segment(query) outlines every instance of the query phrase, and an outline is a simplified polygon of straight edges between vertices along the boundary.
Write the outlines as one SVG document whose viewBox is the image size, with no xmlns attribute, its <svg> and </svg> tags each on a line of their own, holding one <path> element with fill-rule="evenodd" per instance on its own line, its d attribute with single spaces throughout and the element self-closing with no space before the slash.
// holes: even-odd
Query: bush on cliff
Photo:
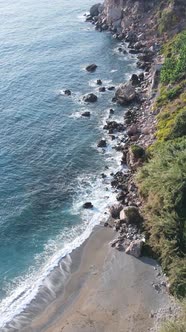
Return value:
<svg viewBox="0 0 186 332">
<path fill-rule="evenodd" d="M 186 31 L 183 31 L 183 32 L 177 35 L 164 47 L 164 53 L 166 57 L 165 60 L 161 73 L 161 82 L 167 84 L 172 82 L 174 83 L 179 80 L 184 78 L 186 75 Z"/>
</svg>

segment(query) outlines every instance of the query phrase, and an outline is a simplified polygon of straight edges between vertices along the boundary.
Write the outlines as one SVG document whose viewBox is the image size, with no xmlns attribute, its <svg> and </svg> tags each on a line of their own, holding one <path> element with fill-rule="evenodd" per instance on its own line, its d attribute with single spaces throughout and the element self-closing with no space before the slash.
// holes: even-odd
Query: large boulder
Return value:
<svg viewBox="0 0 186 332">
<path fill-rule="evenodd" d="M 103 10 L 103 5 L 100 3 L 98 3 L 94 5 L 90 8 L 90 15 L 91 17 L 95 17 L 99 15 Z"/>
<path fill-rule="evenodd" d="M 133 73 L 130 80 L 133 86 L 138 86 L 140 83 L 140 79 L 139 81 L 138 75 L 134 74 Z"/>
<path fill-rule="evenodd" d="M 128 105 L 133 102 L 137 101 L 138 97 L 137 93 L 136 92 L 135 87 L 131 84 L 133 83 L 129 82 L 125 84 L 121 84 L 117 90 L 116 89 L 115 97 L 117 102 L 121 105 Z"/>
<path fill-rule="evenodd" d="M 129 254 L 137 258 L 138 258 L 142 255 L 141 254 L 143 243 L 143 241 L 141 240 L 134 240 L 134 242 L 133 240 L 127 248 L 126 247 L 125 253 L 128 254 Z"/>
<path fill-rule="evenodd" d="M 135 224 L 139 225 L 141 223 L 142 219 L 141 214 L 140 216 L 139 209 L 135 206 L 127 206 L 120 211 L 120 216 L 119 214 L 120 219 L 126 221 L 126 223 L 131 224 Z"/>
<path fill-rule="evenodd" d="M 92 103 L 97 101 L 97 96 L 95 94 L 91 93 L 88 94 L 87 93 L 84 97 L 83 95 L 83 100 L 86 102 L 91 102 Z"/>
<path fill-rule="evenodd" d="M 133 136 L 139 133 L 139 130 L 136 124 L 132 124 L 128 129 L 127 131 L 127 135 L 129 136 Z"/>
<path fill-rule="evenodd" d="M 124 131 L 125 128 L 123 124 L 121 123 L 119 123 L 115 121 L 106 121 L 108 122 L 104 125 L 103 129 L 104 129 L 108 130 L 111 135 L 114 131 L 118 131 L 120 132 Z"/>
<path fill-rule="evenodd" d="M 136 33 L 132 31 L 129 31 L 127 35 L 126 36 L 125 41 L 131 43 L 136 43 L 138 40 Z"/>
<path fill-rule="evenodd" d="M 122 209 L 123 208 L 121 204 L 117 204 L 113 205 L 110 209 L 110 213 L 112 218 L 117 219 L 119 218 L 120 214 L 120 212 Z"/>
</svg>

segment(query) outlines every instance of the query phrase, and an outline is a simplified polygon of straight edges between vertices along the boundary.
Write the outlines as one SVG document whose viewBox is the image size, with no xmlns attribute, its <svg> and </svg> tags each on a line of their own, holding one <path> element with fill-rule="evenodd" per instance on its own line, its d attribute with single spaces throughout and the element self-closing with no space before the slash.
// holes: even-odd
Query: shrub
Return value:
<svg viewBox="0 0 186 332">
<path fill-rule="evenodd" d="M 131 145 L 131 151 L 134 156 L 135 159 L 143 158 L 145 156 L 145 152 L 143 148 L 141 146 L 134 144 L 135 145 Z"/>
<path fill-rule="evenodd" d="M 172 128 L 170 135 L 170 138 L 174 138 L 181 137 L 185 135 L 186 135 L 186 107 L 182 112 L 178 113 L 177 117 L 176 115 L 175 121 Z"/>
<path fill-rule="evenodd" d="M 163 268 L 170 277 L 171 291 L 178 296 L 182 296 L 186 295 L 186 279 L 184 279 L 186 262 L 185 256 L 186 252 L 186 166 L 186 138 L 168 142 L 164 142 L 154 149 L 151 160 L 142 167 L 138 172 L 136 179 L 139 189 L 141 195 L 145 200 L 144 209 L 146 220 L 146 228 L 149 238 L 148 242 L 159 257 Z M 179 268 L 175 269 L 175 262 L 181 262 Z"/>
</svg>

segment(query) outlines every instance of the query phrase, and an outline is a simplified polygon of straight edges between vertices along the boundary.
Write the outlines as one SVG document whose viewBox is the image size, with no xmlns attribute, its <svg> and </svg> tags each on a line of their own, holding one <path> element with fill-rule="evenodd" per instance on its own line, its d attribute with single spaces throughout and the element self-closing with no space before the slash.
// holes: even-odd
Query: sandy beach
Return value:
<svg viewBox="0 0 186 332">
<path fill-rule="evenodd" d="M 169 297 L 164 288 L 157 290 L 152 286 L 152 283 L 160 282 L 161 276 L 158 272 L 159 268 L 154 260 L 147 258 L 137 259 L 131 256 L 126 255 L 125 252 L 118 251 L 110 247 L 109 242 L 114 236 L 113 230 L 98 226 L 84 245 L 72 253 L 72 271 L 63 293 L 38 317 L 31 322 L 30 326 L 23 330 L 25 332 L 80 332 L 100 332 L 104 331 L 111 332 L 115 331 L 120 332 L 127 332 L 129 331 L 142 332 L 150 330 L 154 323 L 153 314 L 170 302 Z"/>
</svg>

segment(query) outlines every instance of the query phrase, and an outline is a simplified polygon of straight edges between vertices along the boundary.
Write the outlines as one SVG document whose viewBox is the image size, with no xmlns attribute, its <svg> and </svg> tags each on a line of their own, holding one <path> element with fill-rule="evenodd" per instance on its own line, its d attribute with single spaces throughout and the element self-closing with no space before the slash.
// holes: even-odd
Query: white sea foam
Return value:
<svg viewBox="0 0 186 332">
<path fill-rule="evenodd" d="M 120 164 L 120 153 L 112 149 L 113 142 L 112 140 L 105 150 L 105 157 L 109 168 L 103 171 L 106 176 L 104 179 L 98 174 L 91 175 L 85 174 L 80 175 L 77 180 L 77 194 L 74 198 L 71 214 L 77 215 L 81 215 L 82 223 L 71 228 L 70 233 L 68 229 L 63 229 L 63 231 L 56 239 L 48 241 L 44 249 L 44 253 L 40 254 L 35 257 L 35 263 L 38 269 L 30 268 L 26 276 L 15 281 L 14 288 L 9 290 L 9 294 L 0 304 L 0 328 L 2 332 L 8 332 L 18 330 L 28 321 L 30 316 L 42 309 L 50 302 L 55 299 L 57 292 L 62 289 L 70 273 L 70 269 L 71 261 L 70 254 L 73 250 L 81 245 L 90 235 L 95 225 L 108 219 L 109 211 L 109 207 L 116 201 L 116 192 L 112 188 L 110 182 L 112 177 L 110 174 L 114 171 L 120 170 L 122 167 Z M 88 210 L 82 208 L 82 203 L 90 200 L 95 208 Z M 60 243 L 64 243 L 62 248 Z"/>
</svg>

